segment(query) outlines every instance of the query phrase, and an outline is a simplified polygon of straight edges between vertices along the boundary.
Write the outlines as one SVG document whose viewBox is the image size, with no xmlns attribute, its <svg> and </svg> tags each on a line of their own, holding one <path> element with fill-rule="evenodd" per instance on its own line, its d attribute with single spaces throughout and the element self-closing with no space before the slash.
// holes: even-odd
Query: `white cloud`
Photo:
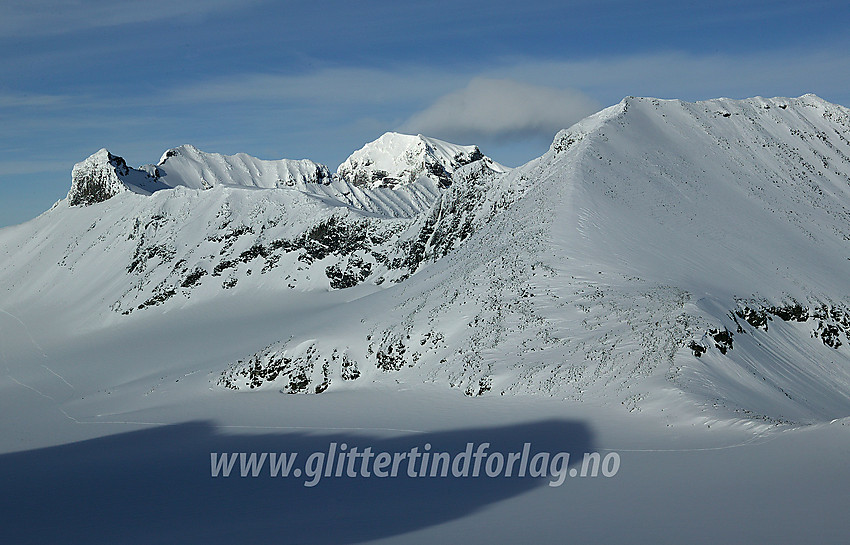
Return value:
<svg viewBox="0 0 850 545">
<path fill-rule="evenodd" d="M 416 132 L 451 139 L 484 139 L 507 140 L 535 137 L 551 138 L 557 131 L 570 125 L 599 109 L 600 103 L 576 90 L 541 86 L 508 79 L 495 79 L 478 77 L 471 80 L 466 87 L 442 96 L 426 109 L 411 116 L 401 127 L 401 131 Z"/>
</svg>

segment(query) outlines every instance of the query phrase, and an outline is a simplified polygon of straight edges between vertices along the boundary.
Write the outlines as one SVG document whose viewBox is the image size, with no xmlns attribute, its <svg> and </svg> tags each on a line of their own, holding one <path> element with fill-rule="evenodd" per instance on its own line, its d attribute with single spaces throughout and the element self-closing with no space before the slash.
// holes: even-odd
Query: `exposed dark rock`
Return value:
<svg viewBox="0 0 850 545">
<path fill-rule="evenodd" d="M 694 341 L 692 339 L 688 345 L 688 348 L 692 350 L 693 354 L 698 358 L 707 350 L 704 346 Z"/>
<path fill-rule="evenodd" d="M 708 332 L 715 342 L 715 347 L 724 355 L 733 348 L 733 334 L 725 328 L 723 330 L 715 329 L 710 329 Z"/>
</svg>

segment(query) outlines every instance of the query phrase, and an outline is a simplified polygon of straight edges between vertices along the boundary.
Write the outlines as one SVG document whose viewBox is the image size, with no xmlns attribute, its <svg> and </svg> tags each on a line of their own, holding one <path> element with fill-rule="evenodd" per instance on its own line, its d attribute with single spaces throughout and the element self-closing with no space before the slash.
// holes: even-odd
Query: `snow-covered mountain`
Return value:
<svg viewBox="0 0 850 545">
<path fill-rule="evenodd" d="M 490 170 L 501 173 L 510 170 L 484 156 L 477 146 L 460 146 L 420 135 L 415 136 L 389 132 L 354 153 L 338 167 L 337 177 L 358 186 L 374 188 L 411 184 L 423 178 L 435 181 L 443 188 L 450 186 L 452 175 L 459 167 L 481 160 Z"/>
<path fill-rule="evenodd" d="M 125 190 L 148 196 L 159 190 L 181 187 L 206 190 L 215 187 L 257 188 L 261 189 L 288 188 L 346 204 L 358 208 L 391 216 L 413 216 L 428 208 L 446 187 L 450 186 L 452 174 L 461 167 L 474 163 L 484 165 L 489 172 L 504 173 L 509 169 L 484 156 L 476 146 L 460 146 L 427 137 L 387 133 L 352 154 L 333 175 L 325 165 L 308 160 L 262 160 L 242 153 L 231 156 L 204 152 L 188 144 L 165 151 L 159 162 L 137 168 L 128 167 L 124 159 L 111 153 L 105 147 L 73 167 L 72 182 L 67 198 L 69 205 L 87 205 L 104 201 Z"/>
<path fill-rule="evenodd" d="M 472 396 L 492 392 L 543 392 L 580 399 L 615 399 L 631 409 L 654 402 L 672 386 L 700 403 L 731 408 L 739 414 L 771 420 L 813 421 L 847 415 L 850 408 L 850 360 L 848 356 L 848 305 L 850 122 L 847 110 L 809 95 L 796 99 L 717 100 L 700 103 L 629 98 L 559 134 L 546 155 L 505 175 L 455 183 L 420 225 L 418 240 L 442 240 L 467 224 L 474 235 L 453 252 L 405 281 L 405 288 L 383 294 L 384 311 L 364 313 L 367 318 L 333 334 L 290 339 L 264 349 L 224 373 L 221 383 L 234 388 L 282 387 L 284 391 L 319 391 L 350 379 L 352 367 L 373 381 L 393 374 L 406 380 L 446 382 Z"/>
<path fill-rule="evenodd" d="M 307 161 L 262 161 L 245 156 L 208 155 L 187 145 L 168 151 L 158 165 L 132 169 L 104 149 L 75 167 L 70 197 L 30 223 L 0 231 L 0 308 L 56 307 L 56 319 L 91 332 L 157 315 L 183 328 L 179 316 L 190 307 L 262 292 L 285 306 L 305 293 L 341 292 L 323 327 L 302 330 L 295 323 L 280 323 L 280 334 L 246 350 L 242 358 L 218 360 L 213 371 L 218 388 L 317 393 L 386 381 L 445 384 L 472 396 L 515 393 L 544 393 L 579 400 L 621 404 L 631 410 L 652 406 L 701 407 L 769 421 L 820 421 L 850 415 L 850 111 L 812 96 L 695 102 L 630 97 L 558 134 L 547 154 L 521 167 L 506 170 L 477 150 L 424 137 L 389 133 L 352 155 L 332 177 L 326 167 Z"/>
<path fill-rule="evenodd" d="M 442 193 L 439 179 L 426 173 L 400 186 L 369 189 L 330 174 L 326 166 L 307 160 L 264 161 L 242 154 L 231 156 L 207 153 L 188 145 L 166 151 L 158 164 L 131 169 L 123 159 L 103 149 L 73 167 L 69 197 L 19 231 L 28 243 L 38 247 L 6 262 L 9 291 L 22 298 L 54 287 L 57 281 L 77 296 L 91 292 L 106 305 L 93 310 L 87 321 L 93 321 L 106 306 L 123 315 L 162 304 L 172 298 L 184 300 L 201 291 L 208 296 L 232 288 L 255 272 L 260 283 L 270 282 L 293 289 L 335 289 L 353 286 L 371 276 L 376 283 L 403 278 L 413 273 L 428 251 L 423 242 L 408 240 L 419 232 L 414 228 Z M 464 149 L 478 152 L 475 157 L 467 157 L 465 166 L 446 163 L 453 173 L 466 169 L 470 177 L 495 175 L 506 170 L 473 148 L 428 141 L 460 157 Z M 406 154 L 407 161 L 424 164 L 432 147 Z M 41 284 L 31 281 L 33 267 L 50 271 Z M 111 275 L 106 286 L 91 284 L 91 276 Z M 380 138 L 381 142 L 410 138 L 392 133 Z M 48 236 L 61 223 L 66 231 L 59 238 Z"/>
</svg>

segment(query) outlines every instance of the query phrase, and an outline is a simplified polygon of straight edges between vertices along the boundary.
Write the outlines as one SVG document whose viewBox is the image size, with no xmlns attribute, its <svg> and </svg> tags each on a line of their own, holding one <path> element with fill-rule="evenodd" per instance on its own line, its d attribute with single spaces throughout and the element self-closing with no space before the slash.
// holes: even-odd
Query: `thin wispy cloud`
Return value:
<svg viewBox="0 0 850 545">
<path fill-rule="evenodd" d="M 234 9 L 262 0 L 184 0 L 176 3 L 171 0 L 124 1 L 110 0 L 8 0 L 3 3 L 3 15 L 0 19 L 0 37 L 15 37 L 41 35 L 54 35 L 129 24 L 141 24 L 181 17 L 200 18 L 207 14 Z"/>
<path fill-rule="evenodd" d="M 52 160 L 38 161 L 24 160 L 16 161 L 4 161 L 0 162 L 0 176 L 14 176 L 26 174 L 42 173 L 60 171 L 71 171 L 67 162 Z"/>
<path fill-rule="evenodd" d="M 201 103 L 258 101 L 269 102 L 301 101 L 310 103 L 337 104 L 371 103 L 378 104 L 389 102 L 424 100 L 453 87 L 462 78 L 459 74 L 442 71 L 434 67 L 415 66 L 392 69 L 359 68 L 355 67 L 325 69 L 299 74 L 245 73 L 219 77 L 175 88 L 163 97 L 166 101 L 181 103 Z"/>
<path fill-rule="evenodd" d="M 159 95 L 142 97 L 146 103 L 210 109 L 217 104 L 250 109 L 249 116 L 265 109 L 288 110 L 300 116 L 340 117 L 340 124 L 369 118 L 374 134 L 364 134 L 364 141 L 378 136 L 382 130 L 392 129 L 475 143 L 545 140 L 583 117 L 628 95 L 654 96 L 695 100 L 725 96 L 741 98 L 756 95 L 798 95 L 815 91 L 828 99 L 846 103 L 850 84 L 850 55 L 843 48 L 800 51 L 776 51 L 755 53 L 700 55 L 675 52 L 611 56 L 572 61 L 543 61 L 526 58 L 503 59 L 470 71 L 418 65 L 384 68 L 328 68 L 300 74 L 239 73 L 221 76 L 165 90 Z"/>
<path fill-rule="evenodd" d="M 64 106 L 70 104 L 72 100 L 70 96 L 62 95 L 34 94 L 28 93 L 4 93 L 0 92 L 0 108 L 15 108 L 38 107 L 53 107 Z"/>
</svg>

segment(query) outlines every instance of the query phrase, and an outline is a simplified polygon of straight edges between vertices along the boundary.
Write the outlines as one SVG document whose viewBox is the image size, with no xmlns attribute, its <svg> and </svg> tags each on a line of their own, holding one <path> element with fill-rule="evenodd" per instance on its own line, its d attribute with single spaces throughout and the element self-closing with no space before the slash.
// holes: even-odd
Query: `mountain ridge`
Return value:
<svg viewBox="0 0 850 545">
<path fill-rule="evenodd" d="M 104 201 L 125 190 L 145 195 L 179 186 L 205 190 L 218 186 L 245 187 L 263 189 L 291 188 L 303 191 L 323 192 L 315 186 L 326 186 L 325 193 L 339 198 L 350 192 L 352 188 L 373 189 L 399 189 L 417 184 L 445 189 L 451 182 L 451 174 L 460 167 L 479 161 L 495 172 L 505 173 L 508 169 L 482 154 L 477 146 L 460 146 L 420 135 L 415 136 L 389 132 L 354 153 L 339 166 L 336 173 L 332 175 L 327 166 L 307 159 L 295 160 L 290 159 L 264 160 L 242 153 L 231 155 L 204 152 L 189 143 L 164 151 L 158 163 L 131 169 L 121 157 L 103 148 L 72 168 L 72 183 L 67 198 L 72 206 L 93 204 Z"/>
<path fill-rule="evenodd" d="M 396 187 L 366 187 L 345 179 L 288 190 L 247 191 L 224 184 L 215 191 L 179 187 L 145 196 L 123 191 L 96 205 L 70 208 L 65 202 L 0 242 L 7 255 L 29 255 L 0 269 L 12 307 L 54 293 L 71 302 L 93 292 L 95 301 L 82 306 L 95 324 L 177 309 L 193 300 L 211 301 L 224 291 L 269 290 L 286 301 L 286 291 L 351 291 L 353 299 L 340 309 L 345 326 L 294 336 L 285 333 L 237 361 L 220 362 L 217 384 L 225 388 L 315 392 L 385 381 L 438 382 L 471 395 L 536 393 L 621 404 L 630 410 L 670 401 L 667 391 L 697 407 L 770 422 L 816 422 L 847 415 L 850 410 L 849 300 L 850 112 L 808 94 L 798 99 L 718 99 L 694 103 L 630 97 L 558 133 L 547 153 L 519 168 L 501 171 L 483 158 L 451 168 L 449 185 L 427 176 Z M 41 237 L 61 221 L 67 229 L 58 239 Z"/>
</svg>

